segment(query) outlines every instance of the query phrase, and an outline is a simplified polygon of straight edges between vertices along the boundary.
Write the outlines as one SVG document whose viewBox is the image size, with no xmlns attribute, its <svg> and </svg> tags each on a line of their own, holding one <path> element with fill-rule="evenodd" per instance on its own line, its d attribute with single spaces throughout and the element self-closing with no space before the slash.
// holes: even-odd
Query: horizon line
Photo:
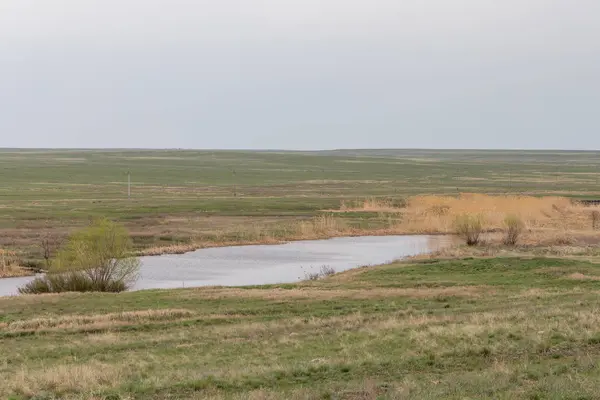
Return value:
<svg viewBox="0 0 600 400">
<path fill-rule="evenodd" d="M 582 149 L 572 148 L 568 149 L 550 148 L 538 148 L 534 149 L 530 148 L 451 148 L 399 147 L 347 148 L 304 149 L 266 148 L 204 148 L 182 147 L 0 147 L 0 151 L 13 150 L 43 151 L 45 150 L 60 151 L 62 150 L 69 151 L 77 150 L 86 151 L 171 151 L 175 150 L 182 151 L 213 151 L 254 152 L 323 152 L 346 151 L 437 151 L 445 152 L 450 151 L 487 151 L 494 152 L 511 151 L 534 152 L 546 152 L 550 151 L 557 152 L 598 152 L 600 149 Z"/>
</svg>

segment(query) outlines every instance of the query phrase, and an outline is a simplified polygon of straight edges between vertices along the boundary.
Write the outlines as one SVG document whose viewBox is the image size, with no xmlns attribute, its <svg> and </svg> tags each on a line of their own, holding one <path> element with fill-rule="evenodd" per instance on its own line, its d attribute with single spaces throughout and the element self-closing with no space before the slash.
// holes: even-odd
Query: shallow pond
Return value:
<svg viewBox="0 0 600 400">
<path fill-rule="evenodd" d="M 203 249 L 184 254 L 141 257 L 141 265 L 140 278 L 132 290 L 177 288 L 205 286 L 236 286 L 287 283 L 303 280 L 310 273 L 318 272 L 322 266 L 328 266 L 339 272 L 363 266 L 383 264 L 406 257 L 435 251 L 448 244 L 448 239 L 443 237 L 421 236 L 372 236 L 368 237 L 351 237 L 312 241 L 300 241 L 277 245 L 244 246 Z M 17 289 L 33 277 L 16 278 L 0 279 L 0 296 L 17 294 Z"/>
</svg>

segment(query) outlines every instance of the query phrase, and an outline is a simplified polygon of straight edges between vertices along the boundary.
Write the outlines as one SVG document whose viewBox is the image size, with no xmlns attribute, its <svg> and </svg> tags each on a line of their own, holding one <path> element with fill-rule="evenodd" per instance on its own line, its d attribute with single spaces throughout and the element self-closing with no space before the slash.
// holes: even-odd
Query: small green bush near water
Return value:
<svg viewBox="0 0 600 400">
<path fill-rule="evenodd" d="M 49 273 L 42 277 L 35 279 L 19 289 L 19 294 L 41 294 L 50 293 L 73 292 L 121 292 L 128 289 L 128 285 L 120 281 L 106 281 L 101 285 L 93 281 L 81 271 L 72 271 L 63 274 Z"/>
<path fill-rule="evenodd" d="M 483 219 L 481 215 L 476 215 L 464 214 L 457 217 L 454 222 L 454 226 L 457 234 L 465 239 L 467 245 L 472 246 L 479 244 L 481 239 L 481 235 L 483 231 Z"/>
<path fill-rule="evenodd" d="M 137 279 L 139 271 L 139 259 L 130 256 L 133 250 L 132 242 L 126 229 L 120 225 L 105 219 L 95 221 L 88 227 L 72 235 L 53 261 L 51 270 L 44 276 L 35 279 L 18 290 L 22 294 L 54 293 L 74 291 L 81 292 L 95 291 L 100 292 L 119 292 L 129 289 Z"/>
</svg>

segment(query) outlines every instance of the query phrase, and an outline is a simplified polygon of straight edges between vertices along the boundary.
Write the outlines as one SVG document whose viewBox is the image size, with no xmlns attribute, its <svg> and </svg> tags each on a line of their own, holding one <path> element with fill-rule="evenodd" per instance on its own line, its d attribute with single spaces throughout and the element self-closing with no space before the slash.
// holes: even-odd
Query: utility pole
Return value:
<svg viewBox="0 0 600 400">
<path fill-rule="evenodd" d="M 232 169 L 233 181 L 233 196 L 236 197 L 237 197 L 237 193 L 236 178 L 236 172 L 235 168 Z"/>
<path fill-rule="evenodd" d="M 322 180 L 321 187 L 321 196 L 324 196 L 325 194 L 325 183 L 326 185 L 325 178 L 325 169 L 323 168 L 321 168 L 321 176 Z"/>
<path fill-rule="evenodd" d="M 128 199 L 132 198 L 131 197 L 131 176 L 130 171 L 127 172 L 128 180 Z"/>
</svg>

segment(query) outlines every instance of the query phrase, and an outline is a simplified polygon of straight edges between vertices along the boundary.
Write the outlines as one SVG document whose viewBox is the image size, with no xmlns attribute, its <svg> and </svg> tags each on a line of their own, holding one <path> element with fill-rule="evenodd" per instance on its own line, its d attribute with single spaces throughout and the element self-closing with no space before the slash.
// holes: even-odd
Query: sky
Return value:
<svg viewBox="0 0 600 400">
<path fill-rule="evenodd" d="M 600 0 L 79 0 L 0 0 L 0 147 L 262 149 L 435 148 L 600 149 Z"/>
</svg>

